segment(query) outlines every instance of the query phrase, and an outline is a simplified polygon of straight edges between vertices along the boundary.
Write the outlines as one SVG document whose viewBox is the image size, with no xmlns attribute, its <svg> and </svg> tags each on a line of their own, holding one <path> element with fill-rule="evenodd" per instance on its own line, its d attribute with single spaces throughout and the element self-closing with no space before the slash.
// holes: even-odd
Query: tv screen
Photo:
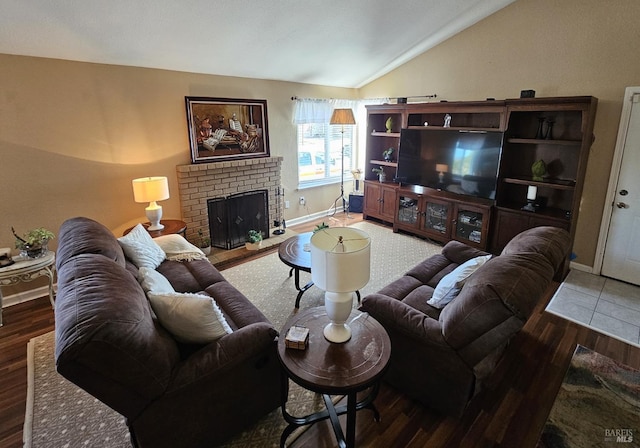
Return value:
<svg viewBox="0 0 640 448">
<path fill-rule="evenodd" d="M 497 176 L 504 132 L 494 131 L 467 131 L 435 129 L 424 129 L 402 129 L 401 134 L 397 173 L 398 180 L 404 183 L 423 186 L 461 194 L 490 199 L 494 199 L 495 195 Z"/>
</svg>

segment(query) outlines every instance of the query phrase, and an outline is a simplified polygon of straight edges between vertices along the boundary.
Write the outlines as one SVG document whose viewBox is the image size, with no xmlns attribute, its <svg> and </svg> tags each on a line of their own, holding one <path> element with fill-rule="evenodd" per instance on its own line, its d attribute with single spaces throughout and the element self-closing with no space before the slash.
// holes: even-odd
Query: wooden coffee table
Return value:
<svg viewBox="0 0 640 448">
<path fill-rule="evenodd" d="M 299 309 L 300 299 L 305 292 L 315 284 L 310 280 L 305 286 L 300 287 L 300 271 L 311 273 L 311 262 L 310 241 L 313 231 L 296 235 L 289 238 L 279 245 L 278 254 L 281 261 L 291 268 L 289 272 L 289 278 L 294 274 L 295 287 L 298 292 L 295 303 L 295 308 Z M 361 301 L 360 291 L 356 291 L 358 303 Z"/>
<path fill-rule="evenodd" d="M 308 232 L 292 236 L 279 245 L 278 253 L 281 261 L 291 268 L 289 272 L 289 277 L 294 276 L 296 290 L 298 291 L 295 304 L 295 309 L 299 308 L 300 300 L 305 291 L 309 289 L 313 284 L 312 280 L 302 287 L 300 285 L 300 270 L 311 273 L 311 255 L 309 247 L 311 237 L 314 232 Z"/>
<path fill-rule="evenodd" d="M 283 447 L 288 437 L 297 427 L 310 424 L 327 419 L 331 421 L 339 446 L 354 447 L 355 441 L 356 411 L 367 408 L 374 412 L 374 417 L 378 422 L 379 414 L 373 403 L 378 392 L 379 382 L 387 367 L 390 358 L 391 344 L 386 330 L 370 315 L 356 310 L 352 311 L 348 323 L 352 331 L 351 340 L 341 344 L 331 343 L 324 338 L 323 328 L 329 321 L 323 306 L 305 310 L 293 316 L 283 327 L 278 343 L 278 354 L 285 373 L 283 377 L 282 414 L 289 425 L 282 433 L 280 446 Z M 326 409 L 317 413 L 303 417 L 291 416 L 286 410 L 286 403 L 288 396 L 288 378 L 305 388 L 323 395 Z M 309 328 L 309 342 L 306 350 L 286 348 L 284 336 L 292 325 Z M 347 395 L 347 405 L 335 406 L 330 395 Z M 345 437 L 338 418 L 342 413 L 347 415 Z M 357 401 L 357 393 L 367 389 L 371 391 L 361 401 Z"/>
</svg>

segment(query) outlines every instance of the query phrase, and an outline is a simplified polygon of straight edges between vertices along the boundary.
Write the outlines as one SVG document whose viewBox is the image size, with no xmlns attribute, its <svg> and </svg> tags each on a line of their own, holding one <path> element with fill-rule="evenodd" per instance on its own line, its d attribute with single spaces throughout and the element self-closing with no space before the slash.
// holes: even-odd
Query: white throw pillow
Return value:
<svg viewBox="0 0 640 448">
<path fill-rule="evenodd" d="M 167 260 L 182 261 L 188 261 L 207 258 L 201 249 L 192 244 L 179 234 L 171 234 L 154 238 L 153 241 L 165 252 Z"/>
<path fill-rule="evenodd" d="M 465 282 L 473 273 L 491 258 L 491 255 L 477 257 L 469 260 L 458 267 L 441 279 L 436 287 L 432 296 L 426 303 L 436 308 L 441 309 L 450 302 L 457 296 Z"/>
<path fill-rule="evenodd" d="M 149 292 L 148 296 L 152 307 L 161 324 L 179 340 L 183 342 L 205 344 L 216 340 L 232 331 L 218 306 L 212 298 L 206 295 L 187 293 L 157 293 Z"/>
<path fill-rule="evenodd" d="M 139 268 L 145 267 L 155 269 L 164 261 L 166 255 L 162 249 L 153 240 L 142 224 L 138 224 L 125 236 L 117 238 L 126 256 Z"/>
<path fill-rule="evenodd" d="M 144 267 L 139 269 L 138 274 L 138 280 L 145 292 L 162 293 L 176 292 L 166 277 L 154 269 Z"/>
</svg>

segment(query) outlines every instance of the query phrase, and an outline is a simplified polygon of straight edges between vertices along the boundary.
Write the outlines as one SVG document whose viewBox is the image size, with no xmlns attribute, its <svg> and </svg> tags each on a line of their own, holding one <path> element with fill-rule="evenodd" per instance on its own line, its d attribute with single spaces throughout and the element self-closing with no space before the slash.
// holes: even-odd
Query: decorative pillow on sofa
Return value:
<svg viewBox="0 0 640 448">
<path fill-rule="evenodd" d="M 205 254 L 199 248 L 192 244 L 180 235 L 175 234 L 171 234 L 154 238 L 153 241 L 166 253 L 166 257 L 168 260 L 179 261 L 188 261 L 207 258 Z"/>
<path fill-rule="evenodd" d="M 465 282 L 473 273 L 491 258 L 491 255 L 486 255 L 473 258 L 460 265 L 454 270 L 441 279 L 437 285 L 432 296 L 426 303 L 436 308 L 441 309 L 450 302 L 457 296 Z"/>
<path fill-rule="evenodd" d="M 175 292 L 175 291 L 168 279 L 164 275 L 153 269 L 143 267 L 138 270 L 138 280 L 146 293 L 150 292 L 157 293 L 166 293 Z"/>
<path fill-rule="evenodd" d="M 138 224 L 125 236 L 117 238 L 125 254 L 138 268 L 145 267 L 155 269 L 164 261 L 166 255 L 162 249 L 153 240 L 142 224 Z"/>
<path fill-rule="evenodd" d="M 181 342 L 204 344 L 217 340 L 232 331 L 218 306 L 213 299 L 207 295 L 175 292 L 159 293 L 149 292 L 148 295 L 151 305 L 161 324 Z"/>
</svg>

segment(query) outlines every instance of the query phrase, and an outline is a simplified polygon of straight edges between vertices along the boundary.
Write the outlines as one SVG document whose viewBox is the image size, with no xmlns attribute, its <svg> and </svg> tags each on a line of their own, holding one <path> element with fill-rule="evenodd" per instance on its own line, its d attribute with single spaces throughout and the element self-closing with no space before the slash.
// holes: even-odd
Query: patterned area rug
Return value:
<svg viewBox="0 0 640 448">
<path fill-rule="evenodd" d="M 539 441 L 538 448 L 566 448 L 630 446 L 636 447 L 640 446 L 640 371 L 622 364 L 578 344 Z"/>
<path fill-rule="evenodd" d="M 290 268 L 280 261 L 277 252 L 252 261 L 224 270 L 223 274 L 227 280 L 237 288 L 259 308 L 277 329 L 281 329 L 288 319 L 295 311 L 294 305 L 297 294 L 294 284 L 294 278 L 289 276 Z M 399 277 L 422 260 L 441 252 L 442 246 L 409 235 L 391 232 L 391 228 L 364 221 L 352 225 L 368 233 L 371 238 L 371 263 L 370 282 L 360 291 L 362 297 L 377 291 Z M 300 303 L 300 309 L 324 305 L 324 292 L 313 286 L 303 294 Z M 300 271 L 300 285 L 304 285 L 311 280 L 311 274 Z M 354 302 L 354 308 L 358 305 Z"/>
<path fill-rule="evenodd" d="M 85 446 L 111 448 L 131 447 L 129 433 L 122 416 L 57 374 L 54 361 L 54 332 L 30 340 L 28 347 L 28 393 L 24 432 L 25 447 L 67 447 Z M 255 304 L 279 330 L 293 312 L 296 294 L 293 277 L 289 277 L 289 267 L 280 262 L 277 252 L 223 271 L 223 275 Z M 365 222 L 360 222 L 353 225 L 367 232 L 372 238 L 371 280 L 361 291 L 362 297 L 378 290 L 424 259 L 441 251 L 441 247 L 407 235 L 395 234 L 387 227 Z M 266 448 L 279 446 L 279 437 L 286 426 L 279 408 L 266 416 L 259 422 L 226 444 L 224 448 Z M 292 415 L 307 415 L 324 407 L 321 396 L 305 390 L 291 382 L 287 408 Z M 323 305 L 324 292 L 313 286 L 302 296 L 300 309 Z M 301 285 L 310 280 L 310 274 L 301 273 Z M 296 437 L 295 433 L 288 440 L 289 445 Z"/>
</svg>

